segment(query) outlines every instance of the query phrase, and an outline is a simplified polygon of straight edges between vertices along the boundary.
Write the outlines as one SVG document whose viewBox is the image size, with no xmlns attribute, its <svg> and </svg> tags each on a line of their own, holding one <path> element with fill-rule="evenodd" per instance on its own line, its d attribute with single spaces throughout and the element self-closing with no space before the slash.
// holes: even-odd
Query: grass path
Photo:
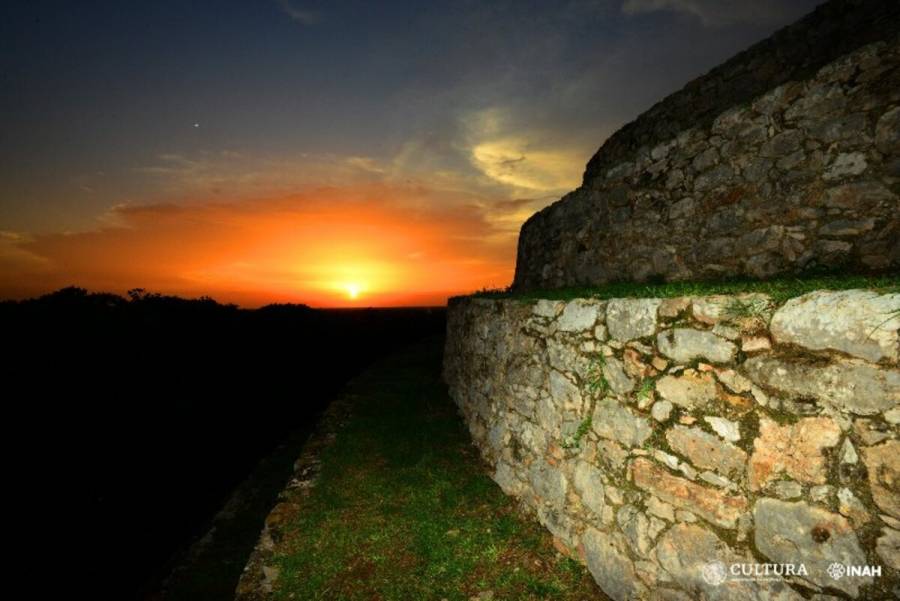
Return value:
<svg viewBox="0 0 900 601">
<path fill-rule="evenodd" d="M 267 523 L 275 543 L 257 569 L 265 565 L 273 591 L 239 598 L 358 600 L 404 600 L 533 599 L 580 600 L 604 598 L 583 566 L 555 552 L 549 535 L 536 522 L 520 514 L 515 503 L 491 481 L 440 379 L 441 340 L 414 347 L 383 361 L 355 380 L 343 396 L 351 411 L 330 442 L 319 451 L 321 471 L 314 487 L 305 491 L 301 488 L 289 489 Z"/>
</svg>

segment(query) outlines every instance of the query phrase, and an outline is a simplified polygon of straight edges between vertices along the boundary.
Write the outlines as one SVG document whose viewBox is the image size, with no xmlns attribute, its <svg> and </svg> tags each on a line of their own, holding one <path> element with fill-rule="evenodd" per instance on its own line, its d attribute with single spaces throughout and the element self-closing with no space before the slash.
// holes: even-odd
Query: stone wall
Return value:
<svg viewBox="0 0 900 601">
<path fill-rule="evenodd" d="M 582 186 L 529 219 L 521 230 L 514 288 L 537 289 L 621 281 L 711 279 L 726 276 L 766 277 L 815 269 L 851 268 L 858 271 L 888 271 L 900 268 L 900 5 L 894 0 L 868 1 L 832 0 L 810 16 L 739 55 L 664 100 L 612 136 L 589 162 Z"/>
<path fill-rule="evenodd" d="M 777 306 L 764 295 L 527 302 L 509 299 L 457 298 L 450 304 L 444 376 L 477 444 L 503 491 L 520 499 L 554 535 L 559 548 L 584 561 L 602 589 L 613 599 L 752 599 L 853 598 L 884 599 L 900 594 L 900 309 L 900 295 L 859 290 L 811 293 Z M 738 581 L 731 565 L 802 563 L 807 572 L 784 579 Z M 880 566 L 881 573 L 832 578 L 830 565 Z"/>
</svg>

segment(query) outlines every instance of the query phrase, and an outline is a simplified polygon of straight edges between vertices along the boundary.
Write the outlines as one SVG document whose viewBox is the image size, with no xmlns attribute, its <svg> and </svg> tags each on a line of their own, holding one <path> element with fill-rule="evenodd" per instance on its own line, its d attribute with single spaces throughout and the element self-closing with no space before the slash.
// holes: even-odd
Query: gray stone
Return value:
<svg viewBox="0 0 900 601">
<path fill-rule="evenodd" d="M 620 539 L 614 536 L 593 528 L 588 528 L 582 536 L 587 566 L 598 585 L 607 595 L 615 601 L 636 601 L 646 598 L 648 592 L 646 588 L 635 574 L 634 567 Z"/>
<path fill-rule="evenodd" d="M 812 501 L 822 503 L 827 503 L 829 498 L 834 491 L 834 487 L 829 485 L 818 485 L 810 488 L 809 496 Z"/>
<path fill-rule="evenodd" d="M 747 453 L 743 450 L 695 427 L 688 428 L 680 425 L 676 425 L 666 433 L 666 439 L 672 449 L 688 458 L 695 465 L 705 469 L 712 469 L 724 475 L 729 475 L 743 472 L 747 459 Z"/>
<path fill-rule="evenodd" d="M 668 420 L 673 409 L 673 405 L 671 402 L 664 400 L 660 400 L 653 404 L 651 411 L 651 415 L 657 422 L 664 422 Z"/>
<path fill-rule="evenodd" d="M 599 313 L 599 306 L 595 303 L 587 303 L 581 300 L 574 300 L 567 303 L 557 322 L 559 330 L 567 332 L 580 332 L 593 328 Z"/>
<path fill-rule="evenodd" d="M 540 317 L 551 318 L 555 318 L 558 314 L 563 304 L 561 301 L 554 301 L 541 299 L 536 302 L 532 310 L 534 314 Z"/>
<path fill-rule="evenodd" d="M 702 408 L 717 397 L 716 387 L 713 378 L 707 373 L 699 373 L 694 370 L 685 370 L 681 376 L 666 375 L 657 381 L 656 388 L 657 392 L 663 399 L 688 409 Z"/>
<path fill-rule="evenodd" d="M 811 365 L 796 360 L 780 359 L 770 356 L 754 356 L 744 363 L 745 372 L 752 381 L 801 398 L 812 398 L 841 410 L 861 415 L 873 415 L 892 408 L 900 402 L 900 372 L 888 369 L 882 369 L 857 361 L 848 360 L 835 362 L 826 366 Z"/>
<path fill-rule="evenodd" d="M 886 154 L 900 154 L 900 107 L 895 107 L 886 112 L 878 119 L 875 129 L 875 143 L 879 151 Z"/>
<path fill-rule="evenodd" d="M 795 129 L 785 131 L 773 137 L 769 141 L 762 145 L 759 152 L 761 156 L 771 158 L 777 158 L 791 153 L 801 148 L 804 137 L 803 132 Z"/>
<path fill-rule="evenodd" d="M 598 402 L 593 415 L 592 424 L 593 429 L 599 436 L 616 441 L 627 447 L 640 447 L 653 432 L 647 418 L 636 416 L 629 409 L 613 399 L 607 398 Z"/>
<path fill-rule="evenodd" d="M 850 220 L 842 219 L 830 222 L 822 226 L 818 231 L 820 236 L 833 237 L 857 237 L 864 232 L 868 232 L 874 229 L 876 223 L 873 218 L 858 220 Z"/>
<path fill-rule="evenodd" d="M 660 500 L 656 497 L 651 495 L 647 499 L 646 503 L 647 511 L 650 514 L 671 522 L 675 522 L 675 511 L 673 506 Z"/>
<path fill-rule="evenodd" d="M 635 387 L 635 383 L 626 373 L 622 361 L 613 357 L 605 359 L 602 372 L 613 393 L 620 394 L 625 394 L 632 391 Z"/>
<path fill-rule="evenodd" d="M 533 462 L 529 468 L 528 476 L 534 490 L 542 501 L 549 503 L 552 507 L 561 508 L 565 505 L 566 493 L 568 487 L 567 482 L 563 473 L 553 466 L 541 460 L 538 460 Z"/>
<path fill-rule="evenodd" d="M 641 556 L 646 556 L 652 545 L 652 541 L 649 534 L 649 522 L 645 515 L 632 505 L 628 504 L 621 507 L 616 514 L 616 520 L 619 527 L 629 544 L 636 553 Z"/>
<path fill-rule="evenodd" d="M 841 462 L 847 464 L 856 464 L 858 461 L 858 455 L 854 447 L 850 438 L 846 438 L 841 448 Z"/>
<path fill-rule="evenodd" d="M 724 185 L 731 181 L 734 175 L 733 169 L 730 165 L 720 164 L 694 178 L 694 190 L 700 192 L 719 187 Z"/>
<path fill-rule="evenodd" d="M 757 502 L 754 511 L 755 534 L 754 539 L 756 547 L 763 555 L 776 562 L 804 563 L 807 567 L 809 580 L 819 586 L 837 588 L 854 597 L 858 596 L 860 586 L 870 584 L 873 578 L 861 576 L 836 580 L 828 576 L 827 569 L 831 563 L 836 562 L 845 565 L 867 565 L 867 557 L 860 547 L 852 525 L 843 517 L 820 508 L 811 506 L 804 502 L 793 503 L 765 498 Z"/>
<path fill-rule="evenodd" d="M 849 488 L 844 487 L 839 489 L 837 493 L 838 505 L 838 509 L 841 514 L 849 518 L 855 525 L 859 526 L 869 521 L 870 517 L 864 505 L 854 494 Z"/>
<path fill-rule="evenodd" d="M 875 362 L 885 358 L 898 361 L 898 330 L 900 326 L 900 294 L 880 294 L 866 290 L 846 290 L 842 291 L 816 291 L 790 300 L 774 313 L 771 323 L 771 331 L 777 342 L 795 344 L 814 350 L 834 349 Z"/>
<path fill-rule="evenodd" d="M 573 472 L 573 487 L 578 494 L 584 506 L 597 515 L 601 515 L 605 506 L 605 493 L 604 484 L 602 478 L 602 471 L 590 464 L 584 461 L 579 461 L 576 466 Z"/>
<path fill-rule="evenodd" d="M 577 411 L 581 409 L 582 405 L 582 398 L 578 387 L 565 376 L 556 370 L 551 370 L 549 378 L 549 390 L 552 397 L 557 406 L 564 410 Z"/>
<path fill-rule="evenodd" d="M 493 477 L 494 480 L 506 494 L 514 496 L 520 496 L 523 492 L 523 486 L 521 482 L 517 477 L 512 467 L 508 464 L 504 462 L 498 462 Z"/>
<path fill-rule="evenodd" d="M 842 153 L 838 155 L 823 175 L 824 180 L 834 180 L 850 176 L 855 176 L 864 172 L 868 166 L 865 155 L 860 152 L 852 152 L 848 153 Z"/>
<path fill-rule="evenodd" d="M 718 363 L 725 363 L 733 360 L 737 350 L 734 344 L 710 332 L 686 328 L 676 328 L 660 332 L 657 336 L 657 344 L 661 353 L 680 363 L 687 363 L 695 359 L 702 358 Z"/>
<path fill-rule="evenodd" d="M 657 325 L 657 312 L 661 299 L 614 299 L 609 301 L 607 305 L 606 322 L 610 336 L 618 340 L 625 342 L 655 334 Z"/>
<path fill-rule="evenodd" d="M 588 358 L 581 354 L 578 348 L 568 341 L 562 341 L 555 338 L 551 338 L 546 340 L 547 360 L 551 367 L 561 372 L 574 372 L 583 378 L 587 377 L 591 369 L 591 364 Z"/>
<path fill-rule="evenodd" d="M 739 423 L 715 416 L 705 416 L 704 419 L 717 434 L 725 440 L 729 442 L 738 442 L 741 438 Z"/>
<path fill-rule="evenodd" d="M 882 535 L 877 539 L 876 546 L 876 552 L 886 566 L 896 570 L 900 571 L 900 531 L 885 527 L 882 531 Z"/>
<path fill-rule="evenodd" d="M 696 156 L 692 164 L 693 168 L 697 171 L 702 171 L 716 164 L 718 160 L 718 151 L 714 148 L 711 147 Z"/>
<path fill-rule="evenodd" d="M 772 486 L 773 493 L 778 497 L 785 500 L 797 498 L 802 495 L 802 486 L 795 481 L 780 480 Z"/>
<path fill-rule="evenodd" d="M 692 598 L 713 601 L 799 601 L 803 598 L 782 581 L 767 582 L 735 579 L 727 569 L 731 564 L 753 562 L 752 558 L 740 554 L 711 532 L 695 524 L 680 523 L 669 529 L 659 540 L 655 553 L 660 566 L 669 574 L 678 586 L 695 594 Z M 703 576 L 718 566 L 724 570 L 725 581 L 715 584 Z"/>
</svg>

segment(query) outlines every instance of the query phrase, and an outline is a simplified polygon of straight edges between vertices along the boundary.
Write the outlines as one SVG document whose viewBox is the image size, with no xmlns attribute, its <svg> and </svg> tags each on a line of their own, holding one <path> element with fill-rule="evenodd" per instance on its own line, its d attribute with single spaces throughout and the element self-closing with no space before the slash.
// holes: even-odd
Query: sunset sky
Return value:
<svg viewBox="0 0 900 601">
<path fill-rule="evenodd" d="M 815 0 L 653 0 L 330 2 L 284 0 L 109 2 L 29 2 L 4 2 L 0 20 L 0 299 L 32 296 L 68 285 L 121 293 L 133 287 L 186 296 L 206 295 L 245 306 L 298 301 L 317 306 L 443 305 L 447 296 L 511 283 L 518 229 L 527 216 L 579 185 L 585 163 L 609 134 L 691 79 L 814 8 Z"/>
</svg>

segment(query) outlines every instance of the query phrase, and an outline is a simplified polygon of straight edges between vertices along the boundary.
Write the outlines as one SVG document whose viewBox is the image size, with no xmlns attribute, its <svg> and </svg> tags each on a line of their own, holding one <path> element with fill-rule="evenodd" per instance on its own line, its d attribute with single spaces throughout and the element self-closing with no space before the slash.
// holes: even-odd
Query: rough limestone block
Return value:
<svg viewBox="0 0 900 601">
<path fill-rule="evenodd" d="M 784 474 L 804 483 L 815 484 L 825 484 L 827 476 L 827 464 L 823 450 L 837 445 L 840 440 L 841 430 L 833 420 L 825 417 L 814 417 L 802 419 L 793 424 L 782 426 L 771 420 L 764 417 L 760 419 L 759 436 L 754 442 L 754 449 L 748 468 L 748 480 L 751 490 L 758 490 Z"/>
<path fill-rule="evenodd" d="M 808 571 L 808 580 L 817 585 L 837 588 L 854 597 L 858 596 L 860 586 L 871 584 L 874 578 L 868 576 L 858 576 L 835 580 L 828 575 L 827 568 L 833 563 L 861 566 L 867 565 L 867 558 L 860 546 L 852 525 L 843 517 L 803 502 L 794 503 L 765 498 L 757 502 L 753 512 L 755 528 L 754 541 L 758 550 L 772 561 L 804 563 Z"/>
<path fill-rule="evenodd" d="M 737 351 L 735 345 L 711 332 L 685 328 L 674 328 L 676 329 L 662 331 L 657 336 L 657 345 L 661 353 L 679 363 L 687 363 L 693 360 L 702 358 L 717 363 L 725 363 L 733 360 Z"/>
<path fill-rule="evenodd" d="M 657 311 L 662 299 L 612 299 L 607 303 L 606 321 L 609 334 L 612 338 L 624 342 L 656 334 L 657 322 Z"/>
<path fill-rule="evenodd" d="M 900 294 L 880 294 L 866 290 L 848 290 L 844 291 L 818 291 L 789 300 L 774 315 L 771 322 L 771 332 L 778 343 L 792 343 L 814 350 L 833 349 L 875 362 L 885 359 L 898 361 L 898 330 L 900 326 Z"/>
<path fill-rule="evenodd" d="M 812 398 L 843 411 L 863 415 L 872 415 L 891 409 L 900 403 L 900 371 L 892 369 L 882 369 L 858 360 L 836 361 L 826 365 L 810 364 L 801 360 L 768 356 L 756 356 L 746 361 L 743 366 L 745 372 L 752 381 L 784 392 L 799 398 Z"/>
</svg>

